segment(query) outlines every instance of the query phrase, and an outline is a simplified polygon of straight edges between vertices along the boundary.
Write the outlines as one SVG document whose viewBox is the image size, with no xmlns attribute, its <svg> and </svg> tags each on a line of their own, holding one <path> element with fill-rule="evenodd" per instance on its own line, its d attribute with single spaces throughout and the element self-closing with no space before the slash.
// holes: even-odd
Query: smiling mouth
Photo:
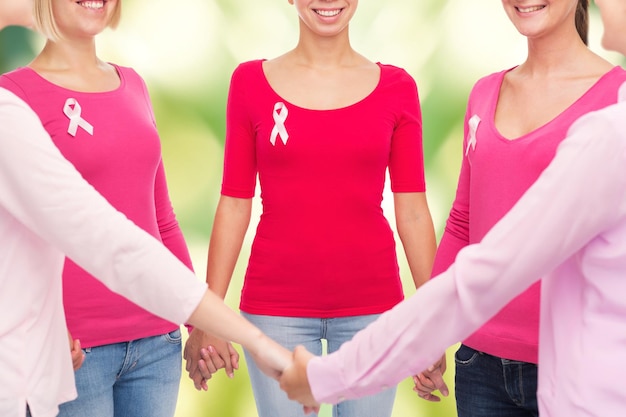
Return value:
<svg viewBox="0 0 626 417">
<path fill-rule="evenodd" d="M 90 0 L 86 1 L 80 1 L 76 3 L 83 7 L 89 9 L 98 10 L 103 8 L 106 1 L 102 0 Z"/>
<path fill-rule="evenodd" d="M 537 11 L 542 9 L 545 8 L 545 4 L 540 6 L 520 7 L 516 7 L 517 10 L 521 13 L 529 13 Z"/>
<path fill-rule="evenodd" d="M 323 17 L 333 17 L 338 15 L 344 9 L 325 10 L 319 9 L 315 9 L 314 12 L 319 15 Z"/>
</svg>

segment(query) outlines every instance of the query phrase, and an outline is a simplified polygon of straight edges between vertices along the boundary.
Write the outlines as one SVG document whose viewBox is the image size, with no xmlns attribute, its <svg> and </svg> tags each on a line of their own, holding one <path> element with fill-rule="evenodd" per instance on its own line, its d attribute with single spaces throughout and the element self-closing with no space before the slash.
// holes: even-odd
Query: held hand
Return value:
<svg viewBox="0 0 626 417">
<path fill-rule="evenodd" d="M 445 398 L 450 394 L 447 386 L 443 379 L 443 375 L 446 369 L 446 358 L 445 353 L 439 360 L 425 371 L 413 377 L 414 383 L 415 385 L 413 389 L 418 395 L 420 397 L 428 401 L 435 402 L 441 401 L 440 397 L 432 393 L 437 389 Z"/>
<path fill-rule="evenodd" d="M 312 393 L 307 376 L 306 368 L 308 363 L 314 356 L 302 346 L 297 346 L 293 352 L 292 363 L 284 370 L 279 382 L 281 387 L 287 394 L 290 399 L 297 401 L 303 405 L 306 414 L 312 411 L 319 412 L 319 405 L 315 400 Z"/>
<path fill-rule="evenodd" d="M 80 342 L 78 339 L 74 340 L 68 330 L 68 337 L 70 348 L 71 355 L 73 366 L 74 371 L 78 370 L 82 365 L 85 359 L 85 355 L 82 351 Z"/>
<path fill-rule="evenodd" d="M 235 350 L 230 343 L 207 334 L 198 329 L 194 329 L 190 334 L 185 346 L 183 356 L 186 361 L 186 369 L 190 378 L 194 381 L 194 385 L 197 390 L 209 390 L 206 381 L 221 368 L 224 368 L 228 376 L 232 378 L 234 374 L 232 369 L 238 369 L 239 365 L 239 355 Z"/>
<path fill-rule="evenodd" d="M 199 362 L 199 368 L 204 369 L 205 367 L 213 374 L 223 367 L 229 379 L 234 377 L 234 370 L 239 369 L 239 354 L 230 342 L 225 342 L 221 339 L 208 336 L 208 339 L 214 339 L 209 346 L 200 350 L 201 359 Z"/>
</svg>

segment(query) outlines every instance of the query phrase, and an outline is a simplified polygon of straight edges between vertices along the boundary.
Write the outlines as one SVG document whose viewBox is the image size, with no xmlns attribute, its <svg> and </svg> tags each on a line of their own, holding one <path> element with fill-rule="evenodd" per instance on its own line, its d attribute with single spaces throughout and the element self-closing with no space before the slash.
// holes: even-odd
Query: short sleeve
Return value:
<svg viewBox="0 0 626 417">
<path fill-rule="evenodd" d="M 422 118 L 417 87 L 413 78 L 403 70 L 398 70 L 399 82 L 394 83 L 394 89 L 397 95 L 398 116 L 392 139 L 389 166 L 389 171 L 391 183 L 392 192 L 424 192 L 426 188 L 425 182 L 423 148 L 422 137 Z"/>
<path fill-rule="evenodd" d="M 257 168 L 256 161 L 255 133 L 248 108 L 247 91 L 255 91 L 247 74 L 251 68 L 249 65 L 242 64 L 234 72 L 231 78 L 227 104 L 226 119 L 226 134 L 222 188 L 221 193 L 227 196 L 239 198 L 252 198 L 255 192 Z"/>
</svg>

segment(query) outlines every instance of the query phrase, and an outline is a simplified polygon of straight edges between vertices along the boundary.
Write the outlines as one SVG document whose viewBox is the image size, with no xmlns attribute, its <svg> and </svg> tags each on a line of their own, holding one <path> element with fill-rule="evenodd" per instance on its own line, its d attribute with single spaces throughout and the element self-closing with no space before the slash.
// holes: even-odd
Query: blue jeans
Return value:
<svg viewBox="0 0 626 417">
<path fill-rule="evenodd" d="M 59 417 L 173 417 L 175 412 L 181 373 L 181 331 L 178 329 L 168 334 L 84 349 L 86 357 L 84 363 L 75 373 L 78 396 L 75 400 L 61 404 Z"/>
<path fill-rule="evenodd" d="M 242 312 L 243 316 L 259 328 L 270 337 L 286 348 L 292 350 L 298 345 L 304 345 L 312 354 L 322 355 L 322 339 L 326 339 L 328 352 L 334 352 L 345 342 L 349 340 L 360 330 L 376 319 L 379 315 L 369 315 L 326 319 L 312 318 L 280 317 L 247 314 Z M 249 354 L 244 350 L 259 417 L 296 417 L 305 416 L 301 405 L 288 399 L 287 395 L 282 391 L 276 381 L 264 375 L 256 366 Z M 387 417 L 391 414 L 397 388 L 393 387 L 378 394 L 360 399 L 345 401 L 333 407 L 333 417 Z"/>
<path fill-rule="evenodd" d="M 455 378 L 455 392 L 458 417 L 539 417 L 536 394 L 537 390 L 537 365 L 529 363 L 504 359 L 486 354 L 475 350 L 462 344 L 455 354 L 456 373 Z"/>
</svg>

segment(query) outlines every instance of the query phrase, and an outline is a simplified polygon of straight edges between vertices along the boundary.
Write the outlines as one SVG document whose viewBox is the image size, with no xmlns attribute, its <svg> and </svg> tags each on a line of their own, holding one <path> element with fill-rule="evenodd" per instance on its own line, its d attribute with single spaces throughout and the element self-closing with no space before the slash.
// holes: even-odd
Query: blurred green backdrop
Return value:
<svg viewBox="0 0 626 417">
<path fill-rule="evenodd" d="M 295 46 L 297 39 L 297 14 L 286 0 L 187 0 L 181 3 L 162 0 L 124 0 L 122 23 L 117 30 L 103 33 L 98 42 L 99 56 L 103 59 L 134 68 L 144 77 L 149 87 L 163 144 L 163 151 L 172 200 L 190 248 L 199 279 L 204 279 L 205 257 L 220 185 L 226 96 L 231 72 L 239 62 L 259 58 L 272 58 Z M 381 2 L 362 0 L 351 26 L 351 39 L 355 48 L 373 60 L 404 67 L 417 80 L 423 112 L 425 155 L 429 202 L 439 237 L 454 195 L 461 153 L 463 111 L 470 88 L 480 76 L 521 63 L 525 56 L 525 40 L 516 33 L 497 1 L 433 0 L 388 0 Z M 188 378 L 183 375 L 176 417 L 208 416 L 225 417 L 247 417 L 257 415 L 242 355 L 242 366 L 232 381 L 221 373 L 209 381 L 209 392 L 197 392 Z M 24 28 L 8 28 L 0 34 L 0 71 L 4 72 L 29 62 L 42 45 L 43 39 Z M 408 379 L 400 384 L 393 416 L 455 416 L 453 394 L 440 403 L 431 404 L 419 399 L 411 390 L 413 383 Z M 226 302 L 236 310 L 251 239 L 255 228 L 254 217 Z M 596 10 L 592 9 L 590 47 L 616 64 L 624 64 L 623 59 L 600 48 L 601 25 Z M 403 254 L 399 248 L 403 280 L 407 296 L 414 292 Z M 453 387 L 453 347 L 448 350 L 448 384 Z M 390 223 L 394 224 L 390 194 L 387 190 L 384 207 Z M 330 407 L 323 407 L 320 416 L 330 417 Z M 254 211 L 258 218 L 260 207 L 257 201 Z"/>
</svg>

